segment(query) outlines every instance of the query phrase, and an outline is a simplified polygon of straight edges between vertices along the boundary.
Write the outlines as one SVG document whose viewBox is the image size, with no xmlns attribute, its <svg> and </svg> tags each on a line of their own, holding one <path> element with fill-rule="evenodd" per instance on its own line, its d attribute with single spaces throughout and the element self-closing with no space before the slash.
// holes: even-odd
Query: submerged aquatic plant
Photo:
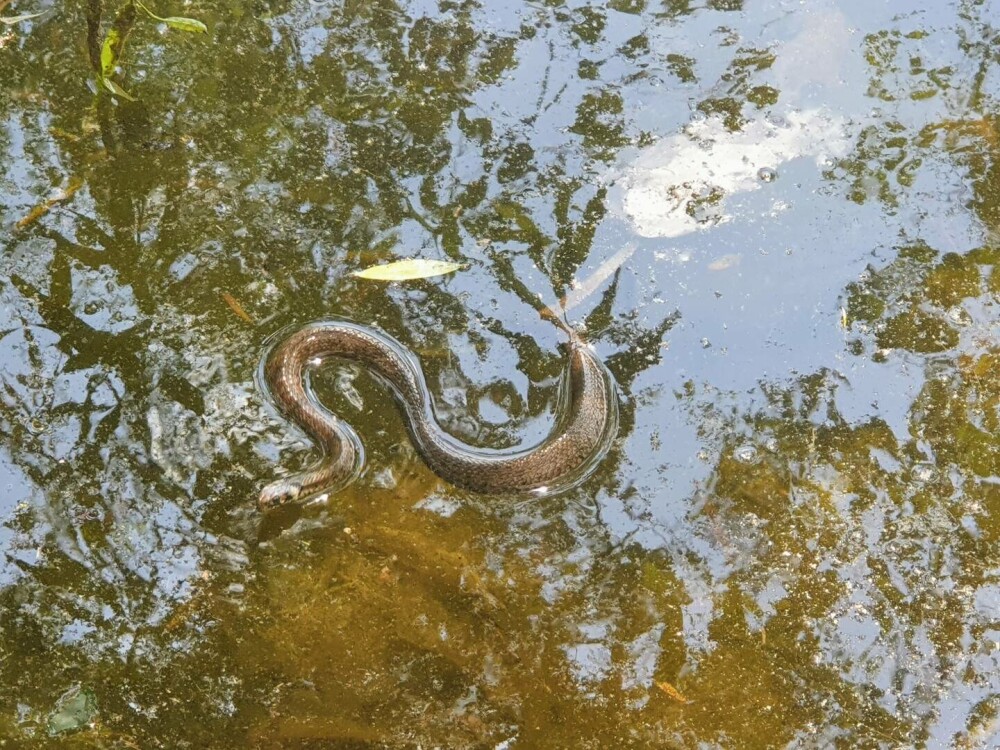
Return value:
<svg viewBox="0 0 1000 750">
<path fill-rule="evenodd" d="M 88 49 L 91 62 L 101 87 L 113 94 L 129 101 L 134 101 L 134 97 L 124 90 L 112 77 L 117 68 L 128 37 L 138 17 L 137 8 L 142 10 L 149 18 L 166 24 L 170 28 L 191 33 L 207 33 L 207 26 L 201 21 L 185 17 L 159 17 L 137 0 L 128 0 L 120 6 L 111 27 L 104 36 L 102 42 L 98 42 L 103 11 L 103 3 L 99 0 L 91 0 L 88 7 Z"/>
</svg>

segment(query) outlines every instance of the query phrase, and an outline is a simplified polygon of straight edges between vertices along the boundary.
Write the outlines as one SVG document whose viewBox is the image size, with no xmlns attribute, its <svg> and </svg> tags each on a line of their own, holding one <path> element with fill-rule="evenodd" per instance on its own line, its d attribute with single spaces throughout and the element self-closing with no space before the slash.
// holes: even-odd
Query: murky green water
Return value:
<svg viewBox="0 0 1000 750">
<path fill-rule="evenodd" d="M 207 36 L 172 31 L 140 14 L 113 80 L 137 101 L 93 94 L 84 6 L 12 2 L 0 15 L 50 12 L 0 29 L 0 747 L 141 748 L 899 748 L 991 748 L 1000 745 L 1000 191 L 996 2 L 679 1 L 362 3 L 331 1 L 157 4 L 150 11 L 204 20 Z M 320 395 L 359 430 L 370 459 L 361 480 L 328 502 L 261 519 L 254 500 L 263 483 L 311 462 L 310 448 L 261 398 L 253 379 L 267 337 L 293 323 L 334 316 L 377 325 L 419 353 L 445 425 L 464 441 L 498 448 L 547 433 L 563 365 L 560 331 L 537 312 L 561 300 L 615 375 L 622 395 L 620 432 L 609 457 L 580 489 L 532 503 L 465 494 L 443 485 L 420 462 L 386 393 L 358 368 L 324 368 L 314 379 Z M 391 285 L 355 279 L 349 272 L 401 257 L 459 260 L 468 266 L 453 276 Z M 101 36 L 119 7 L 107 4 Z"/>
</svg>

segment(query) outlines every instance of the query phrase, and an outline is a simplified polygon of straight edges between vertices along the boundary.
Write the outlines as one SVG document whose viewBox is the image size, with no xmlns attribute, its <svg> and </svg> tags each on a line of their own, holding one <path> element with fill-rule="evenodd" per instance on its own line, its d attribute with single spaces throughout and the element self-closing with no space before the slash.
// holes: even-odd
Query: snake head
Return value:
<svg viewBox="0 0 1000 750">
<path fill-rule="evenodd" d="M 259 508 L 263 511 L 270 510 L 298 500 L 302 492 L 302 485 L 298 480 L 286 478 L 270 483 L 261 491 L 258 501 Z"/>
</svg>

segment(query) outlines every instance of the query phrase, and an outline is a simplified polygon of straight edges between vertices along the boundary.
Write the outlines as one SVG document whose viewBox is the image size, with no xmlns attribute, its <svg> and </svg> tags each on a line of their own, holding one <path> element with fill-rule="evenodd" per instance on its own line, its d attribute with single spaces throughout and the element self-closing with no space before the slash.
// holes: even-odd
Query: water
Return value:
<svg viewBox="0 0 1000 750">
<path fill-rule="evenodd" d="M 704 2 L 351 4 L 304 2 L 149 8 L 205 21 L 208 35 L 184 34 L 139 18 L 114 79 L 136 102 L 93 97 L 82 7 L 14 4 L 0 14 L 50 13 L 0 29 L 0 631 L 0 743 L 20 747 L 992 747 L 1000 743 L 1000 569 L 1000 389 L 996 77 L 992 73 L 996 3 Z M 252 380 L 266 339 L 288 325 L 334 316 L 379 326 L 418 354 L 446 427 L 460 439 L 496 448 L 544 437 L 557 399 L 564 335 L 537 312 L 560 301 L 614 374 L 622 394 L 620 435 L 595 476 L 570 494 L 524 502 L 457 493 L 422 466 L 385 391 L 358 369 L 325 368 L 313 380 L 318 394 L 359 431 L 369 460 L 360 481 L 323 503 L 261 518 L 254 505 L 261 485 L 312 460 L 309 445 L 265 404 Z M 447 277 L 396 285 L 360 280 L 349 272 L 405 256 L 460 261 L 468 268 Z"/>
</svg>

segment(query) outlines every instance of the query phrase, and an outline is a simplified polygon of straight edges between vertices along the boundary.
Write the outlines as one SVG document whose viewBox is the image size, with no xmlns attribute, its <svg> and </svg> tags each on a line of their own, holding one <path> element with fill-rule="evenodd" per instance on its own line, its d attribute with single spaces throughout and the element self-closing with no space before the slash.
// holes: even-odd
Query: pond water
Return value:
<svg viewBox="0 0 1000 750">
<path fill-rule="evenodd" d="M 997 1 L 701 0 L 583 2 L 274 0 L 147 5 L 152 13 L 204 21 L 208 34 L 179 31 L 139 10 L 131 28 L 117 3 L 0 2 L 0 16 L 46 13 L 0 26 L 0 747 L 140 748 L 903 748 L 984 748 L 1000 746 L 1000 138 Z M 610 368 L 620 393 L 620 426 L 609 454 L 581 487 L 534 501 L 456 491 L 423 466 L 386 391 L 358 366 L 324 366 L 312 378 L 319 397 L 358 430 L 368 457 L 360 480 L 325 501 L 262 516 L 255 503 L 260 487 L 315 460 L 309 441 L 277 415 L 254 381 L 268 339 L 289 325 L 336 317 L 376 326 L 403 342 L 422 362 L 443 425 L 463 442 L 500 449 L 547 435 L 558 400 L 565 334 L 538 312 L 547 307 L 566 317 Z M 350 272 L 404 257 L 460 261 L 463 271 L 397 284 L 356 279 Z M 130 31 L 111 81 L 135 101 L 97 90 L 90 60 L 111 28 Z"/>
</svg>

